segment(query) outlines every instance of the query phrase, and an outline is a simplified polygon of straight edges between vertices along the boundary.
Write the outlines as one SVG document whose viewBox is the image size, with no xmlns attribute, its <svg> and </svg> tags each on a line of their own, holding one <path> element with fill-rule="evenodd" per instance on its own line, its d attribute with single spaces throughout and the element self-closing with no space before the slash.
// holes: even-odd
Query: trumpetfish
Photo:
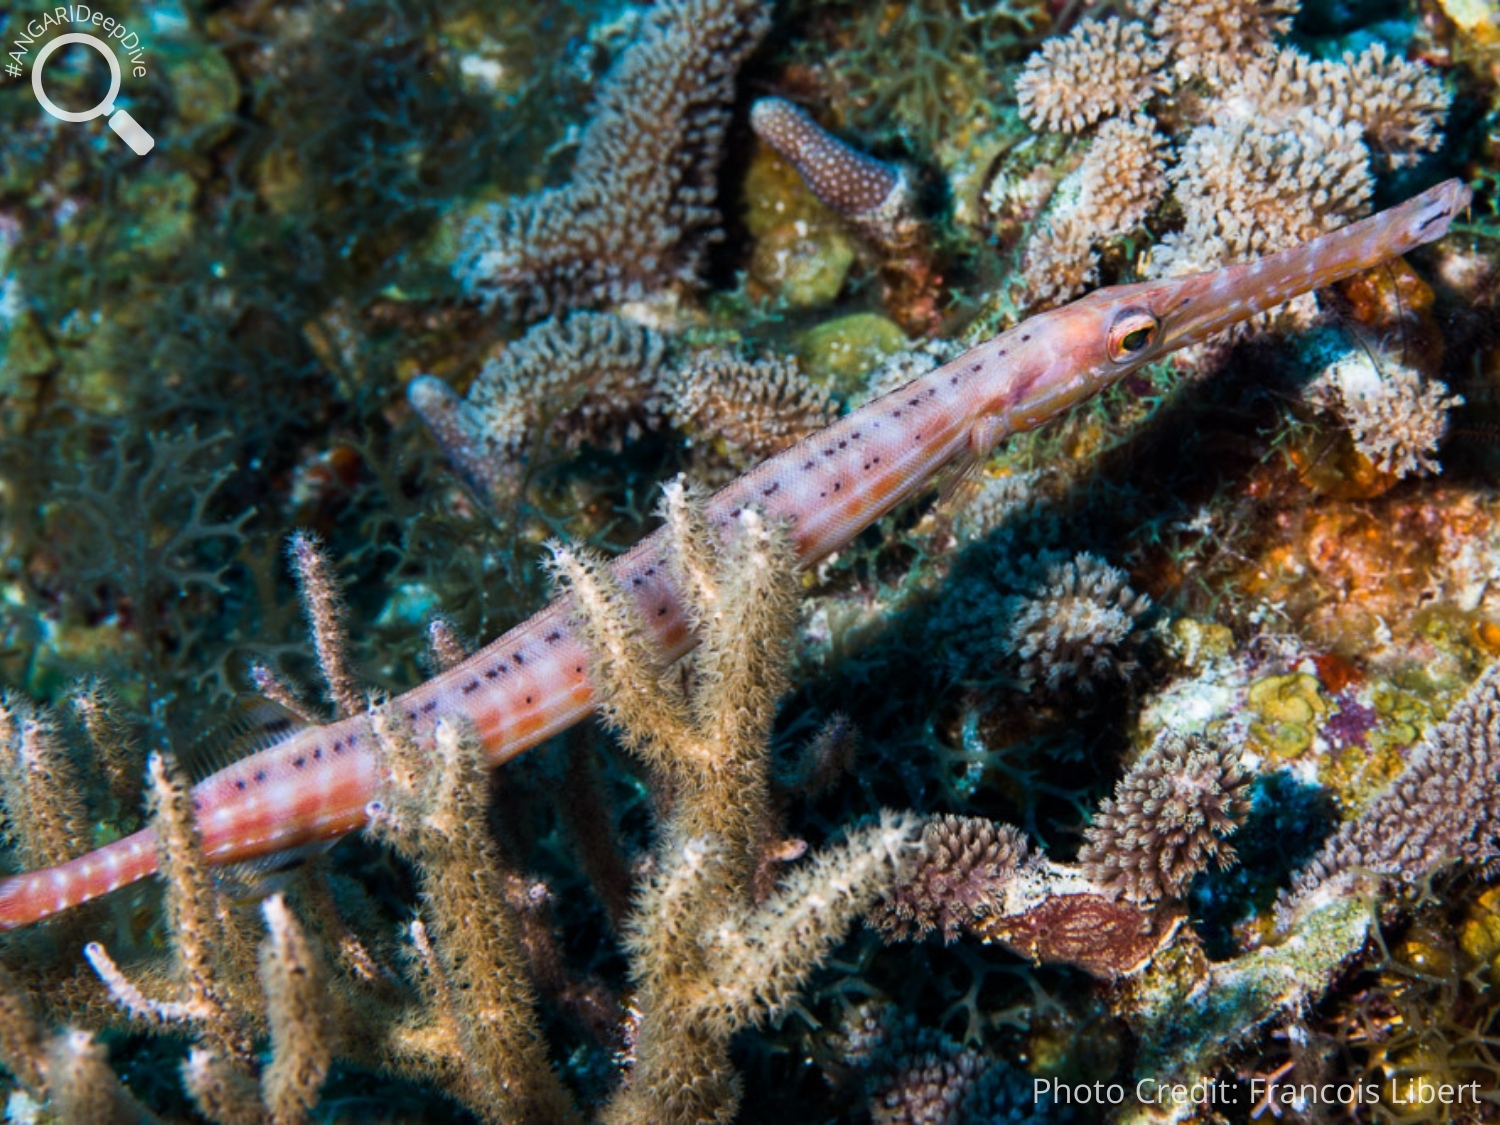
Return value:
<svg viewBox="0 0 1500 1125">
<path fill-rule="evenodd" d="M 717 535 L 732 536 L 747 508 L 787 526 L 799 566 L 805 569 L 839 548 L 956 462 L 978 463 L 1003 438 L 1041 425 L 1136 370 L 1293 298 L 1374 266 L 1442 236 L 1472 196 L 1459 180 L 1449 180 L 1403 203 L 1293 248 L 1211 272 L 1104 288 L 1027 320 L 805 438 L 717 491 L 706 503 L 706 519 Z M 340 837 L 362 826 L 381 783 L 381 765 L 367 713 L 300 730 L 196 783 L 191 794 L 205 855 L 214 864 L 245 862 Z M 419 737 L 429 736 L 438 719 L 455 719 L 474 729 L 494 767 L 583 720 L 595 708 L 589 652 L 572 627 L 571 601 L 564 596 L 461 662 L 389 702 Z M 26 926 L 147 877 L 159 868 L 154 829 L 149 827 L 65 863 L 0 880 L 0 930 Z M 664 663 L 678 659 L 695 645 L 674 578 L 666 536 L 659 529 L 610 564 L 616 580 L 633 598 Z"/>
</svg>

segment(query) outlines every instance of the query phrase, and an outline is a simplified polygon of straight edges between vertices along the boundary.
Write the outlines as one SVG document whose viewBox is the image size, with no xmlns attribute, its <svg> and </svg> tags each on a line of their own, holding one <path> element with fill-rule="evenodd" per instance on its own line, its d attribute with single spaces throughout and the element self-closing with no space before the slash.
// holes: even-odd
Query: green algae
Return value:
<svg viewBox="0 0 1500 1125">
<path fill-rule="evenodd" d="M 845 397 L 852 396 L 862 389 L 866 376 L 886 358 L 905 349 L 909 344 L 906 336 L 894 322 L 880 315 L 871 313 L 856 313 L 825 321 L 803 333 L 798 341 L 796 355 L 804 371 L 816 382 Z"/>
<path fill-rule="evenodd" d="M 1247 695 L 1247 706 L 1254 716 L 1249 729 L 1252 745 L 1279 760 L 1298 757 L 1311 746 L 1320 721 L 1330 710 L 1329 702 L 1323 695 L 1317 678 L 1306 673 L 1291 674 L 1267 677 L 1251 685 Z"/>
</svg>

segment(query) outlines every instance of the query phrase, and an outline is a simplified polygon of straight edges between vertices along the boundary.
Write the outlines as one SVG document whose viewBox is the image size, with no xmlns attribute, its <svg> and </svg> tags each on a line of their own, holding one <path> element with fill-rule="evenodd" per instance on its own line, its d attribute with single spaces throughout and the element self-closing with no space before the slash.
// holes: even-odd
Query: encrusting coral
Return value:
<svg viewBox="0 0 1500 1125">
<path fill-rule="evenodd" d="M 696 284 L 706 243 L 718 236 L 717 175 L 736 72 L 770 26 L 769 5 L 762 0 L 664 0 L 648 9 L 637 37 L 600 87 L 594 113 L 582 136 L 569 183 L 492 207 L 469 227 L 455 274 L 466 291 L 486 303 L 526 317 L 582 306 L 596 306 L 649 296 L 672 284 Z"/>
<path fill-rule="evenodd" d="M 1170 732 L 1157 740 L 1117 784 L 1113 798 L 1105 799 L 1088 830 L 1078 859 L 1086 874 L 1132 901 L 1146 903 L 1181 897 L 1192 878 L 1212 861 L 1224 869 L 1235 859 L 1233 848 L 1222 841 L 1237 830 L 1249 810 L 1247 789 L 1250 778 L 1235 748 L 1198 737 L 1186 737 Z"/>
</svg>

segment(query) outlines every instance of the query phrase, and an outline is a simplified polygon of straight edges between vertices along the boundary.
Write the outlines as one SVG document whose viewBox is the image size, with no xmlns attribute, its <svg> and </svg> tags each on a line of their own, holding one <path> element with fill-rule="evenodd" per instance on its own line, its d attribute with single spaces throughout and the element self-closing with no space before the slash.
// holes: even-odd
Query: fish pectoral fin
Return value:
<svg viewBox="0 0 1500 1125">
<path fill-rule="evenodd" d="M 961 451 L 942 471 L 939 477 L 939 497 L 933 511 L 933 516 L 943 522 L 948 522 L 959 513 L 975 498 L 982 486 L 982 470 L 1003 433 L 999 419 L 985 417 L 971 425 L 967 441 Z"/>
</svg>

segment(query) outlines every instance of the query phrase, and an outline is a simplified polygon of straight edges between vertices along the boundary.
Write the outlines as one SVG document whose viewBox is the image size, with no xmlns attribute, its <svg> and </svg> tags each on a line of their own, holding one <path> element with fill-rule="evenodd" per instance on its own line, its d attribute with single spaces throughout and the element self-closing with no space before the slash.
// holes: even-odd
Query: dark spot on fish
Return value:
<svg viewBox="0 0 1500 1125">
<path fill-rule="evenodd" d="M 421 712 L 424 714 L 429 714 L 436 710 L 437 706 L 438 706 L 437 701 L 433 700 L 425 704 L 421 708 Z"/>
<path fill-rule="evenodd" d="M 765 496 L 769 496 L 774 494 L 779 488 L 779 482 L 773 482 L 763 490 L 761 495 Z"/>
<path fill-rule="evenodd" d="M 664 604 L 665 605 L 660 606 L 657 612 L 657 617 L 665 616 L 668 611 L 668 606 Z"/>
<path fill-rule="evenodd" d="M 742 513 L 743 509 L 739 508 L 735 508 L 730 514 L 730 519 L 738 519 Z"/>
<path fill-rule="evenodd" d="M 834 456 L 836 452 L 836 447 L 830 446 L 823 451 L 823 455 L 826 457 L 830 457 Z"/>
<path fill-rule="evenodd" d="M 1446 208 L 1426 218 L 1416 228 L 1418 233 L 1424 232 L 1428 227 L 1449 217 Z"/>
<path fill-rule="evenodd" d="M 533 696 L 529 695 L 525 697 L 525 703 L 530 706 L 533 702 Z"/>
<path fill-rule="evenodd" d="M 848 441 L 842 440 L 838 442 L 838 448 L 843 449 L 847 447 Z"/>
<path fill-rule="evenodd" d="M 336 740 L 333 746 L 334 752 L 339 754 L 343 749 L 343 740 Z"/>
<path fill-rule="evenodd" d="M 513 659 L 518 666 L 524 666 L 524 657 L 520 652 L 514 653 Z"/>
<path fill-rule="evenodd" d="M 307 761 L 304 756 L 299 756 L 294 758 L 292 763 L 295 769 L 303 769 Z"/>
<path fill-rule="evenodd" d="M 902 412 L 899 410 L 895 410 L 892 414 L 892 418 L 899 419 L 901 416 Z"/>
<path fill-rule="evenodd" d="M 323 754 L 321 747 L 315 747 L 313 754 L 313 758 L 316 760 L 322 760 Z"/>
<path fill-rule="evenodd" d="M 872 458 L 872 462 L 877 465 L 880 463 L 881 459 L 878 455 Z"/>
<path fill-rule="evenodd" d="M 475 679 L 468 682 L 462 686 L 461 691 L 464 694 L 470 694 L 478 689 L 480 686 L 479 680 Z"/>
<path fill-rule="evenodd" d="M 408 711 L 406 714 L 409 721 L 414 721 L 417 719 L 418 715 L 416 711 Z"/>
<path fill-rule="evenodd" d="M 545 638 L 546 643 L 553 644 L 557 642 L 561 639 L 561 633 L 557 631 L 554 631 Z"/>
<path fill-rule="evenodd" d="M 632 585 L 639 587 L 644 584 L 644 580 L 640 575 L 632 576 Z"/>
<path fill-rule="evenodd" d="M 859 440 L 861 436 L 861 431 L 854 431 L 850 436 L 852 440 Z"/>
<path fill-rule="evenodd" d="M 1030 333 L 1024 334 L 1021 338 L 1022 343 L 1029 342 L 1032 337 Z"/>
<path fill-rule="evenodd" d="M 255 782 L 262 783 L 266 780 L 267 776 L 266 770 L 262 769 L 256 772 L 254 776 Z"/>
<path fill-rule="evenodd" d="M 656 572 L 656 567 L 650 567 L 644 572 L 646 577 L 653 577 Z"/>
<path fill-rule="evenodd" d="M 575 666 L 575 674 L 583 675 L 584 670 L 583 666 Z"/>
<path fill-rule="evenodd" d="M 803 466 L 803 471 L 809 471 L 815 468 L 815 461 L 809 459 Z"/>
<path fill-rule="evenodd" d="M 235 786 L 238 791 L 245 791 L 247 787 L 247 783 L 242 779 L 237 779 L 235 782 Z"/>
<path fill-rule="evenodd" d="M 833 487 L 833 491 L 838 492 L 841 488 L 841 482 L 835 480 Z"/>
<path fill-rule="evenodd" d="M 982 371 L 983 367 L 983 362 L 976 362 L 970 368 L 971 372 L 976 374 Z"/>
</svg>

